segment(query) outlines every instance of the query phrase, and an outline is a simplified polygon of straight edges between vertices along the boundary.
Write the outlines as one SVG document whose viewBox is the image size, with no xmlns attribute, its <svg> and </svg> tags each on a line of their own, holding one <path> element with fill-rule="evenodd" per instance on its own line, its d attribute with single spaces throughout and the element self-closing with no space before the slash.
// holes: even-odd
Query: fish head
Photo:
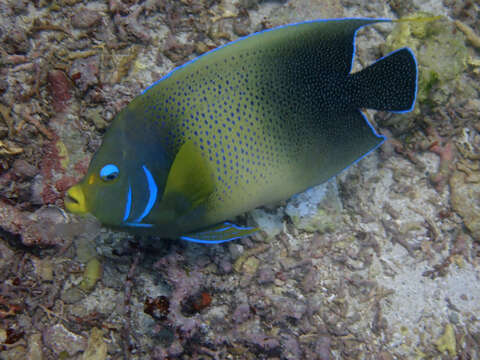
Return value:
<svg viewBox="0 0 480 360">
<path fill-rule="evenodd" d="M 145 220 L 159 200 L 163 191 L 168 173 L 168 163 L 166 154 L 158 144 L 158 140 L 151 128 L 144 129 L 133 119 L 121 112 L 114 121 L 104 137 L 102 144 L 90 163 L 87 173 L 83 179 L 67 191 L 64 202 L 67 210 L 73 213 L 82 215 L 89 213 L 95 216 L 102 224 L 117 227 L 152 227 Z"/>
<path fill-rule="evenodd" d="M 107 163 L 100 161 L 96 161 L 98 155 L 90 164 L 87 174 L 80 182 L 68 189 L 64 201 L 67 210 L 73 213 L 82 215 L 90 213 L 103 223 L 106 224 L 117 225 L 122 218 L 122 210 L 127 204 L 127 197 L 119 195 L 128 190 L 127 178 L 125 175 L 125 168 L 122 163 L 114 160 Z"/>
</svg>

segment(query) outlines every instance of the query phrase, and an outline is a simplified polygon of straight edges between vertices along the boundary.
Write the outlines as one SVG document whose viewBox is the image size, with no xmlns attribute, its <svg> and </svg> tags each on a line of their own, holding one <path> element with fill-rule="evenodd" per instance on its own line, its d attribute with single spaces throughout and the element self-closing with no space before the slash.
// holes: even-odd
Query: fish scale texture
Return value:
<svg viewBox="0 0 480 360">
<path fill-rule="evenodd" d="M 351 104 L 344 104 L 343 84 L 351 67 L 354 31 L 363 22 L 351 23 L 344 30 L 341 23 L 318 22 L 285 27 L 274 32 L 267 32 L 230 45 L 179 70 L 153 87 L 135 101 L 137 107 L 144 110 L 146 121 L 155 121 L 164 131 L 163 141 L 174 154 L 185 141 L 192 141 L 211 166 L 216 183 L 216 192 L 211 205 L 217 207 L 219 203 L 238 204 L 241 211 L 261 204 L 282 199 L 322 181 L 332 175 L 332 170 L 325 167 L 331 160 L 329 155 L 339 141 L 348 145 L 350 141 L 340 138 L 351 132 L 368 137 L 368 149 L 358 148 L 356 152 L 367 151 L 379 142 L 366 126 L 363 119 L 355 113 L 349 117 L 342 114 L 347 109 L 352 112 Z M 334 161 L 342 164 L 334 173 L 355 159 L 350 157 Z M 342 118 L 355 119 L 343 123 Z M 262 47 L 256 46 L 260 40 Z"/>
<path fill-rule="evenodd" d="M 68 194 L 85 194 L 85 210 L 90 211 L 103 222 L 114 226 L 147 227 L 157 234 L 176 237 L 220 223 L 261 205 L 278 202 L 330 178 L 381 144 L 383 140 L 368 123 L 359 109 L 374 98 L 376 106 L 387 108 L 392 103 L 411 106 L 416 88 L 416 65 L 412 54 L 405 49 L 376 63 L 372 68 L 350 75 L 355 47 L 355 33 L 360 27 L 385 20 L 379 19 L 344 19 L 327 21 L 315 21 L 281 27 L 249 36 L 210 52 L 173 71 L 146 90 L 117 115 L 87 173 L 90 184 L 81 184 Z M 96 172 L 113 163 L 119 170 L 110 186 L 96 179 Z M 106 201 L 97 201 L 100 195 L 117 203 L 119 209 L 105 213 Z M 407 63 L 410 74 L 394 72 L 398 61 Z M 392 80 L 391 71 L 395 80 L 401 79 L 407 90 L 396 91 L 397 84 Z M 391 101 L 398 93 L 401 99 Z"/>
</svg>

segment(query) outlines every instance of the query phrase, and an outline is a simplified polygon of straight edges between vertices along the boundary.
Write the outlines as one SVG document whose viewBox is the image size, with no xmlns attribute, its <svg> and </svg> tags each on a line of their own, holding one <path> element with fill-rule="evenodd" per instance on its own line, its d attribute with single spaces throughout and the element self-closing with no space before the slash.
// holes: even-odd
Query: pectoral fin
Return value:
<svg viewBox="0 0 480 360">
<path fill-rule="evenodd" d="M 214 191 L 214 182 L 207 163 L 193 143 L 190 141 L 183 144 L 174 160 L 168 176 L 162 201 L 162 205 L 174 211 L 178 217 L 204 203 Z"/>
<path fill-rule="evenodd" d="M 221 224 L 204 231 L 189 234 L 179 237 L 183 240 L 200 243 L 213 244 L 225 242 L 241 238 L 242 237 L 250 235 L 258 231 L 258 228 L 248 227 L 243 227 L 227 222 Z"/>
</svg>

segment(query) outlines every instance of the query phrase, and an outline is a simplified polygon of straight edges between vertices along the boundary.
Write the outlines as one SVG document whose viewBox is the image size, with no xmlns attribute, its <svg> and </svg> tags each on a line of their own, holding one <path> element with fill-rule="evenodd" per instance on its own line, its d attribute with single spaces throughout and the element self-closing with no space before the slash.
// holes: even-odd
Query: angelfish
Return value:
<svg viewBox="0 0 480 360">
<path fill-rule="evenodd" d="M 417 65 L 413 53 L 407 48 L 398 49 L 355 74 L 351 72 L 355 47 L 354 42 L 357 29 L 390 19 L 353 19 L 319 20 L 283 26 L 251 35 L 218 48 L 174 70 L 144 91 L 119 113 L 113 121 L 83 180 L 68 190 L 65 199 L 65 208 L 74 213 L 91 213 L 105 225 L 135 232 L 206 243 L 219 243 L 251 234 L 258 229 L 235 225 L 227 220 L 261 205 L 277 202 L 325 181 L 377 147 L 384 141 L 384 137 L 376 133 L 360 109 L 367 108 L 397 112 L 410 111 L 414 106 L 417 88 Z"/>
</svg>

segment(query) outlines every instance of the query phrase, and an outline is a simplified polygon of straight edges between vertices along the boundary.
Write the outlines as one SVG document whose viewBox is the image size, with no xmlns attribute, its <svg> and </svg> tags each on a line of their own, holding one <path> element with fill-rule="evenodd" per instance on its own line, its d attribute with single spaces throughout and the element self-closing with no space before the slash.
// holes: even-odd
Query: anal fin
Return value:
<svg viewBox="0 0 480 360">
<path fill-rule="evenodd" d="M 243 227 L 227 222 L 215 226 L 207 230 L 195 233 L 188 234 L 180 237 L 183 240 L 185 240 L 198 243 L 213 244 L 221 243 L 241 238 L 242 237 L 250 235 L 258 231 L 258 228 L 250 227 Z"/>
</svg>

